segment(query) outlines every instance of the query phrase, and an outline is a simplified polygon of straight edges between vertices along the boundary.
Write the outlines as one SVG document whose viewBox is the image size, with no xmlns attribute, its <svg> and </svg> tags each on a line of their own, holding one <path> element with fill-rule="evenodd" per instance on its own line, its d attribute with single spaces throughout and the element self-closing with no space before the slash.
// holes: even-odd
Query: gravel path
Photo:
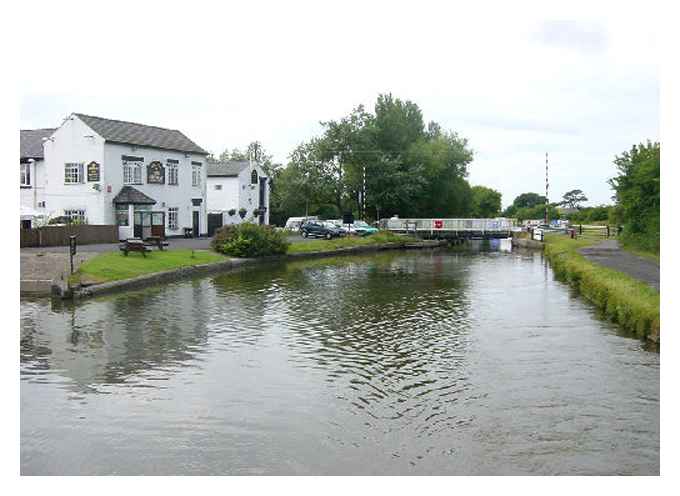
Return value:
<svg viewBox="0 0 680 496">
<path fill-rule="evenodd" d="M 588 259 L 603 266 L 625 273 L 635 278 L 648 284 L 659 292 L 660 288 L 660 267 L 656 262 L 639 257 L 623 250 L 619 246 L 617 240 L 609 239 L 588 248 L 583 248 L 579 251 Z"/>
</svg>

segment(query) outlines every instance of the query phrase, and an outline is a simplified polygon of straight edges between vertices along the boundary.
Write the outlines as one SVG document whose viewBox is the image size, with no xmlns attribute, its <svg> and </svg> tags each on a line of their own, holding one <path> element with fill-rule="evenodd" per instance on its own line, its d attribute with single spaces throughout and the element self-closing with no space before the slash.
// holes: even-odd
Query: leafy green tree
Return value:
<svg viewBox="0 0 680 496">
<path fill-rule="evenodd" d="M 615 192 L 615 199 L 617 203 L 617 213 L 624 226 L 622 237 L 623 243 L 658 252 L 660 247 L 660 143 L 648 141 L 631 148 L 620 156 L 616 156 L 614 162 L 619 175 L 608 181 Z"/>
<path fill-rule="evenodd" d="M 532 207 L 526 207 L 517 209 L 513 217 L 518 219 L 519 221 L 530 220 L 543 220 L 545 216 L 545 204 L 541 205 L 536 205 Z M 548 220 L 550 221 L 560 218 L 556 203 L 548 205 Z"/>
<path fill-rule="evenodd" d="M 290 171 L 277 171 L 274 185 L 278 198 L 269 217 L 278 219 L 294 205 L 299 208 L 300 199 L 304 198 L 305 208 L 289 215 L 301 215 L 305 212 L 337 216 L 348 210 L 359 213 L 363 204 L 361 196 L 365 190 L 366 216 L 378 218 L 397 214 L 401 216 L 422 217 L 468 216 L 472 205 L 472 192 L 466 179 L 473 154 L 465 139 L 452 132 L 444 131 L 436 122 L 431 122 L 425 127 L 421 111 L 415 103 L 398 99 L 389 94 L 379 95 L 373 113 L 366 111 L 362 105 L 340 119 L 322 122 L 323 133 L 298 146 L 291 156 L 287 167 Z"/>
<path fill-rule="evenodd" d="M 518 210 L 530 208 L 540 205 L 544 207 L 546 201 L 545 196 L 530 192 L 521 194 L 515 198 L 513 202 L 502 214 L 506 217 L 516 217 Z"/>
<path fill-rule="evenodd" d="M 479 218 L 491 218 L 496 217 L 500 214 L 501 208 L 501 201 L 502 197 L 501 193 L 493 189 L 483 186 L 475 186 L 471 188 L 472 198 L 472 217 Z"/>
<path fill-rule="evenodd" d="M 574 189 L 567 192 L 563 195 L 563 199 L 560 203 L 561 206 L 565 206 L 572 209 L 577 209 L 581 208 L 581 203 L 588 201 L 588 198 L 583 194 L 582 190 L 578 189 Z"/>
</svg>

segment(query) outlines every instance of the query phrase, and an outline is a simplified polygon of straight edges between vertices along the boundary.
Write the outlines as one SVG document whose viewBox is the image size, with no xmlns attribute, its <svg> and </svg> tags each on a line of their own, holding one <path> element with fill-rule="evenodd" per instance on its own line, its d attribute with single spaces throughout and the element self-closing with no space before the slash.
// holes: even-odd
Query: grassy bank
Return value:
<svg viewBox="0 0 680 496">
<path fill-rule="evenodd" d="M 417 242 L 417 239 L 409 236 L 401 236 L 388 231 L 382 231 L 378 233 L 364 237 L 358 237 L 354 236 L 339 238 L 328 240 L 322 239 L 314 240 L 291 244 L 288 249 L 288 254 L 318 252 L 332 251 L 338 249 L 359 246 L 365 246 L 387 244 L 392 244 L 403 245 L 409 243 Z"/>
<path fill-rule="evenodd" d="M 581 239 L 573 240 L 564 235 L 554 234 L 545 237 L 545 254 L 550 261 L 557 277 L 572 284 L 587 299 L 596 305 L 607 317 L 638 337 L 658 342 L 660 333 L 660 294 L 646 284 L 620 272 L 592 263 L 578 253 L 579 249 L 594 244 L 594 240 Z"/>
<path fill-rule="evenodd" d="M 132 278 L 142 275 L 195 265 L 225 260 L 224 256 L 211 251 L 203 250 L 174 250 L 154 251 L 144 257 L 141 253 L 131 252 L 127 257 L 121 252 L 109 252 L 98 255 L 83 263 L 69 280 L 72 285 L 82 282 L 99 283 Z"/>
</svg>

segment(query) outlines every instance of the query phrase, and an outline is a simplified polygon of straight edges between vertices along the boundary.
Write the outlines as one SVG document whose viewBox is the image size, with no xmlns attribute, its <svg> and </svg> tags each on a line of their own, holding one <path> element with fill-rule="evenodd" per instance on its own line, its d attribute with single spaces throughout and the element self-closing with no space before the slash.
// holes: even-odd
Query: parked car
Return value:
<svg viewBox="0 0 680 496">
<path fill-rule="evenodd" d="M 301 226 L 301 232 L 303 237 L 322 237 L 327 239 L 331 239 L 335 237 L 339 237 L 344 235 L 343 231 L 331 223 L 326 223 L 319 221 L 309 221 Z"/>
<path fill-rule="evenodd" d="M 288 218 L 285 227 L 285 229 L 295 232 L 299 231 L 304 223 L 311 220 L 318 220 L 318 217 L 314 216 L 308 217 L 292 217 Z"/>
<path fill-rule="evenodd" d="M 341 219 L 332 219 L 334 220 L 330 220 L 326 221 L 329 222 L 339 229 L 346 235 L 348 235 L 355 234 L 355 230 L 353 225 L 351 224 L 343 224 L 343 223 Z"/>
<path fill-rule="evenodd" d="M 380 230 L 370 225 L 364 221 L 359 220 L 354 222 L 353 226 L 355 233 L 361 236 L 365 236 L 376 233 Z"/>
</svg>

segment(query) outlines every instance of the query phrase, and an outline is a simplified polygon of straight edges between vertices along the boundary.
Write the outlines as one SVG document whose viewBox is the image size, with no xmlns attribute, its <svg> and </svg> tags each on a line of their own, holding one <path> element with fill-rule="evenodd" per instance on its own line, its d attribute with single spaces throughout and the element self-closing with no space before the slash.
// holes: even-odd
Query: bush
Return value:
<svg viewBox="0 0 680 496">
<path fill-rule="evenodd" d="M 230 216 L 234 216 L 236 213 L 236 209 L 235 209 L 231 208 L 233 209 L 228 210 L 228 215 Z"/>
<path fill-rule="evenodd" d="M 211 243 L 213 250 L 228 255 L 241 258 L 253 258 L 274 255 L 281 255 L 287 252 L 289 244 L 282 232 L 277 231 L 272 227 L 247 222 L 237 225 L 227 225 L 217 230 Z"/>
<path fill-rule="evenodd" d="M 245 216 L 247 212 L 248 211 L 244 208 L 240 208 L 239 211 L 239 216 L 243 219 Z"/>
</svg>

